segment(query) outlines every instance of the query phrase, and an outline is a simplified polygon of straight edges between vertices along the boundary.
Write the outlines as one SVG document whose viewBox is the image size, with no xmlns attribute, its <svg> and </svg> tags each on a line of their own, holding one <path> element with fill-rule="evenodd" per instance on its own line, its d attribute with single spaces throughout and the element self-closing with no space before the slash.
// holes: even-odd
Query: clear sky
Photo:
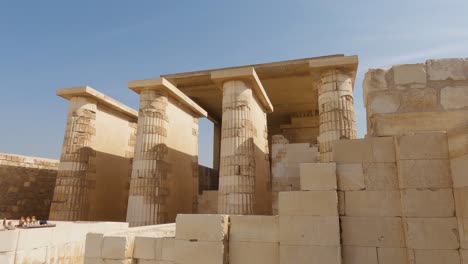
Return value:
<svg viewBox="0 0 468 264">
<path fill-rule="evenodd" d="M 216 0 L 156 1 L 87 0 L 73 1 L 54 0 L 14 1 L 0 0 L 0 152 L 55 158 L 59 158 L 68 107 L 68 101 L 55 96 L 55 89 L 73 86 L 88 85 L 134 108 L 138 109 L 138 96 L 126 87 L 129 80 L 157 77 L 161 74 L 258 63 L 334 54 L 358 55 L 360 62 L 355 88 L 355 100 L 357 108 L 358 132 L 361 137 L 366 133 L 365 114 L 362 102 L 362 76 L 368 68 L 375 68 L 404 63 L 422 62 L 429 58 L 468 57 L 468 0 L 462 0 L 402 0 L 380 1 L 248 0 L 226 1 Z M 200 163 L 212 165 L 211 147 L 212 128 L 206 121 L 202 121 L 200 131 Z"/>
</svg>

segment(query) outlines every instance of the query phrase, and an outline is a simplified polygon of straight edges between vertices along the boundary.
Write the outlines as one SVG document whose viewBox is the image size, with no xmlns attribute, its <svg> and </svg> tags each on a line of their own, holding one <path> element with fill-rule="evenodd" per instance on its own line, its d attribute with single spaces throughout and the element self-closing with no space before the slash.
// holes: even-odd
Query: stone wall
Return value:
<svg viewBox="0 0 468 264">
<path fill-rule="evenodd" d="M 70 103 L 62 150 L 53 201 L 51 206 L 50 219 L 57 220 L 112 221 L 125 221 L 126 216 L 130 176 L 135 143 L 137 115 L 136 111 L 89 87 L 84 86 L 58 90 L 57 95 L 66 98 Z"/>
<path fill-rule="evenodd" d="M 47 219 L 48 217 L 54 189 L 59 161 L 33 157 L 5 154 L 0 154 L 0 218 L 18 219 L 22 216 L 36 216 L 37 219 Z"/>
<path fill-rule="evenodd" d="M 441 59 L 437 60 L 429 60 L 424 63 L 416 64 L 396 65 L 389 69 L 370 69 L 366 74 L 363 86 L 364 90 L 364 100 L 367 112 L 368 136 L 390 136 L 406 132 L 427 131 L 446 131 L 456 127 L 468 121 L 468 59 Z"/>
</svg>

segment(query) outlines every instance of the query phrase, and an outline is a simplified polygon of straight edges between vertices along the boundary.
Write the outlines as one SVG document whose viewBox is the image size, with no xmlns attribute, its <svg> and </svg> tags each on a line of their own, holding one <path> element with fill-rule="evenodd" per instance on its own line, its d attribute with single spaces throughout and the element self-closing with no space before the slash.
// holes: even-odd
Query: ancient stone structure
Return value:
<svg viewBox="0 0 468 264">
<path fill-rule="evenodd" d="M 89 87 L 84 86 L 58 90 L 56 94 L 70 101 L 70 105 L 61 157 L 49 218 L 55 220 L 95 220 L 124 221 L 127 207 L 129 177 L 135 141 L 136 123 L 137 116 L 135 111 L 104 95 Z"/>
<path fill-rule="evenodd" d="M 41 158 L 21 156 L 17 155 L 3 154 L 0 153 L 0 218 L 17 219 L 24 215 L 35 216 L 39 219 L 47 219 L 48 217 L 56 180 L 59 161 Z"/>
<path fill-rule="evenodd" d="M 206 112 L 164 78 L 129 82 L 129 87 L 140 95 L 140 109 L 139 113 L 135 154 L 133 165 L 128 202 L 127 220 L 131 226 L 139 226 L 173 222 L 178 213 L 196 213 L 198 196 L 198 118 L 207 116 Z"/>
</svg>

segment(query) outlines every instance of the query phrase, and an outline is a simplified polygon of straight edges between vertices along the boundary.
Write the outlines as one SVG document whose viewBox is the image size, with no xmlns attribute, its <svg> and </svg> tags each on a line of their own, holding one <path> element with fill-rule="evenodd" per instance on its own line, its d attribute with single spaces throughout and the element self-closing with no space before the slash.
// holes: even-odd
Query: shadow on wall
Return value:
<svg viewBox="0 0 468 264">
<path fill-rule="evenodd" d="M 0 169 L 0 218 L 17 219 L 23 216 L 36 216 L 37 219 L 47 219 L 48 217 L 57 175 L 57 170 L 52 170 L 32 168 L 14 166 L 2 165 Z"/>
</svg>

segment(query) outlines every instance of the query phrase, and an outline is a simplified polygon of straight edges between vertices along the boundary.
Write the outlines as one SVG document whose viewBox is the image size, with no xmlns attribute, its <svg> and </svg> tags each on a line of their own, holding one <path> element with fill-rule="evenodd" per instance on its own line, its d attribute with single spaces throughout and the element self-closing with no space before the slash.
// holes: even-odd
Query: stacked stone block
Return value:
<svg viewBox="0 0 468 264">
<path fill-rule="evenodd" d="M 229 264 L 279 264 L 279 239 L 278 216 L 230 216 L 229 245 Z"/>
<path fill-rule="evenodd" d="M 353 81 L 350 73 L 345 70 L 331 69 L 321 73 L 318 91 L 319 113 L 320 126 L 319 129 L 320 158 L 322 162 L 328 162 L 332 161 L 332 142 L 336 140 L 345 139 L 356 139 L 357 133 L 354 107 L 353 92 Z"/>
<path fill-rule="evenodd" d="M 437 60 L 428 60 L 424 63 L 396 65 L 389 69 L 371 69 L 366 73 L 363 85 L 365 102 L 367 114 L 368 136 L 391 136 L 407 132 L 430 131 L 447 131 L 462 125 L 468 121 L 468 59 L 439 59 Z"/>
<path fill-rule="evenodd" d="M 272 139 L 272 164 L 271 168 L 272 182 L 272 210 L 274 215 L 278 213 L 278 193 L 284 191 L 300 191 L 300 163 L 311 163 L 319 161 L 320 155 L 318 151 L 318 147 L 307 143 L 290 143 L 283 135 L 274 135 Z"/>
<path fill-rule="evenodd" d="M 59 161 L 40 158 L 21 156 L 17 155 L 3 154 L 0 153 L 0 218 L 17 219 L 23 216 L 29 215 L 30 216 L 34 215 L 39 219 L 47 219 L 53 195 Z"/>
<path fill-rule="evenodd" d="M 229 218 L 227 215 L 192 215 L 178 214 L 176 221 L 175 260 L 174 262 L 178 264 L 224 264 L 228 263 L 228 240 Z"/>
<path fill-rule="evenodd" d="M 338 210 L 338 200 L 336 188 L 336 168 L 335 163 L 310 163 L 301 165 L 301 187 L 302 191 L 280 192 L 279 197 L 279 230 L 280 252 L 280 263 L 294 263 L 298 264 L 313 263 L 331 263 L 329 264 L 341 263 L 340 242 L 340 230 Z"/>
</svg>

